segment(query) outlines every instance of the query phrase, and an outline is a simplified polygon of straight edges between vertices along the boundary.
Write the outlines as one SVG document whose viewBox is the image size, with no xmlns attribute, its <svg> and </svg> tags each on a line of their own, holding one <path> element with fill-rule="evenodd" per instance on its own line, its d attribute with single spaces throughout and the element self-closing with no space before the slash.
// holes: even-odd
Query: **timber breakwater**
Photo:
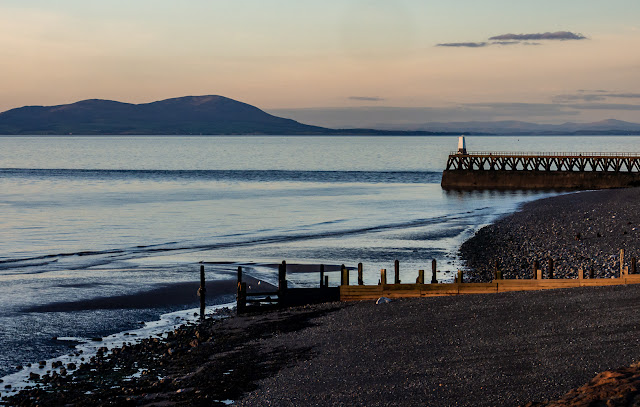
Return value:
<svg viewBox="0 0 640 407">
<path fill-rule="evenodd" d="M 578 153 L 544 152 L 540 153 L 522 152 L 468 152 L 463 148 L 449 155 L 446 167 L 443 173 L 441 185 L 443 189 L 566 189 L 570 190 L 585 189 L 602 189 L 640 186 L 640 153 Z"/>
</svg>

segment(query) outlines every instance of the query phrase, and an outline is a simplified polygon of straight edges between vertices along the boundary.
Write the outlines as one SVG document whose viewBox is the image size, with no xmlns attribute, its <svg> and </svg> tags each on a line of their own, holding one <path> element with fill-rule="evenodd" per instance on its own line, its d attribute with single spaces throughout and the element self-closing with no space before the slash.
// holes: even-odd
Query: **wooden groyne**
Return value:
<svg viewBox="0 0 640 407">
<path fill-rule="evenodd" d="M 464 283 L 463 271 L 459 271 L 453 283 L 437 283 L 434 270 L 431 284 L 424 284 L 424 271 L 419 269 L 416 284 L 401 284 L 397 279 L 395 284 L 386 284 L 386 269 L 382 269 L 379 285 L 356 285 L 342 284 L 340 288 L 340 301 L 351 301 L 376 300 L 382 297 L 391 298 L 429 297 L 474 294 L 494 294 L 503 292 L 541 290 L 580 287 L 589 287 L 636 284 L 640 284 L 640 274 L 636 274 L 636 259 L 632 258 L 631 262 L 632 266 L 631 274 L 628 267 L 621 267 L 619 275 L 614 278 L 594 278 L 593 268 L 586 276 L 583 269 L 579 269 L 577 278 L 571 279 L 562 279 L 554 278 L 553 264 L 551 260 L 545 274 L 542 269 L 535 267 L 532 271 L 531 279 L 502 279 L 502 272 L 496 268 L 493 280 L 489 283 Z M 621 251 L 621 264 L 623 264 L 624 251 Z M 435 259 L 432 265 L 435 271 Z M 536 266 L 540 266 L 536 261 Z"/>
<path fill-rule="evenodd" d="M 299 306 L 311 304 L 335 301 L 339 301 L 339 287 L 330 287 L 328 276 L 324 276 L 324 265 L 320 265 L 318 269 L 320 277 L 319 288 L 290 288 L 286 277 L 287 271 L 287 265 L 286 261 L 282 261 L 278 268 L 278 287 L 277 291 L 252 291 L 248 290 L 247 283 L 243 281 L 243 271 L 242 267 L 238 267 L 237 280 L 237 292 L 236 296 L 237 304 L 237 313 L 241 314 L 254 311 L 261 311 L 293 306 Z M 341 276 L 345 275 L 344 271 L 346 268 L 343 264 Z M 343 280 L 340 284 L 344 284 Z"/>
<path fill-rule="evenodd" d="M 555 289 L 564 288 L 640 284 L 640 274 L 637 274 L 637 261 L 634 256 L 630 260 L 630 267 L 621 267 L 615 278 L 595 278 L 593 268 L 586 271 L 579 269 L 577 278 L 554 278 L 554 262 L 550 258 L 544 270 L 540 267 L 540 263 L 535 261 L 529 279 L 504 279 L 502 270 L 496 265 L 492 281 L 487 283 L 464 282 L 464 274 L 460 269 L 453 283 L 438 283 L 436 259 L 432 260 L 430 284 L 425 281 L 425 270 L 418 270 L 415 283 L 402 283 L 400 279 L 400 269 L 398 259 L 394 263 L 393 276 L 388 276 L 386 268 L 380 271 L 380 278 L 377 285 L 364 285 L 363 266 L 359 263 L 357 269 L 341 266 L 339 286 L 329 287 L 328 277 L 324 272 L 324 265 L 319 265 L 319 286 L 315 288 L 289 288 L 286 276 L 287 266 L 285 260 L 279 266 L 277 291 L 247 291 L 247 283 L 243 281 L 242 267 L 238 267 L 237 302 L 237 310 L 239 314 L 249 312 L 335 301 L 351 301 L 376 300 L 382 297 L 392 298 L 449 296 L 471 294 L 493 294 L 505 292 Z M 624 251 L 620 250 L 620 264 L 624 265 Z M 357 271 L 357 279 L 351 280 L 352 271 Z"/>
<path fill-rule="evenodd" d="M 462 149 L 450 154 L 443 174 L 441 186 L 445 189 L 601 189 L 640 186 L 640 153 L 566 153 L 481 152 L 468 152 Z"/>
</svg>

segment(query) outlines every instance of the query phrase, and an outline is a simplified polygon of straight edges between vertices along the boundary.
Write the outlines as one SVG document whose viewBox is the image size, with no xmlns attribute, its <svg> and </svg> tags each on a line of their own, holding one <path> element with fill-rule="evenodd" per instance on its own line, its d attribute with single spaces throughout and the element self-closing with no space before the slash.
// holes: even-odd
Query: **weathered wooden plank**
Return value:
<svg viewBox="0 0 640 407">
<path fill-rule="evenodd" d="M 636 284 L 640 283 L 640 274 L 630 274 L 624 277 L 627 282 L 627 284 Z"/>
<path fill-rule="evenodd" d="M 463 283 L 458 285 L 458 294 L 472 294 L 493 293 L 497 293 L 498 289 L 498 283 Z"/>
<path fill-rule="evenodd" d="M 608 279 L 610 278 L 597 278 L 595 279 L 586 279 L 581 281 L 581 286 L 604 286 L 621 285 L 625 284 L 625 279 L 614 278 Z"/>
<path fill-rule="evenodd" d="M 386 284 L 362 286 L 340 286 L 340 297 L 342 301 L 374 300 L 382 297 L 395 298 L 418 297 L 446 296 L 470 294 L 487 294 L 504 292 L 556 289 L 586 286 L 608 286 L 630 284 L 640 284 L 640 275 L 630 274 L 622 278 L 609 278 L 579 279 L 554 279 L 532 280 L 523 279 L 509 280 L 499 280 L 489 283 L 417 284 Z"/>
<path fill-rule="evenodd" d="M 420 292 L 421 296 L 446 295 L 457 295 L 459 291 L 458 284 L 444 284 L 430 284 L 422 285 Z"/>
<path fill-rule="evenodd" d="M 423 284 L 387 284 L 382 286 L 384 291 L 418 291 L 422 288 Z"/>
</svg>

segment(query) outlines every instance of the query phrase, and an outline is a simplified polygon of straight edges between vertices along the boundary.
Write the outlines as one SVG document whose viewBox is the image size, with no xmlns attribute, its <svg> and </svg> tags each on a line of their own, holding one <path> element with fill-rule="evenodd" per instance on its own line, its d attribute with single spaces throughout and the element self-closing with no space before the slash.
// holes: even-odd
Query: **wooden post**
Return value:
<svg viewBox="0 0 640 407">
<path fill-rule="evenodd" d="M 584 278 L 584 272 L 582 268 L 579 268 L 578 273 L 578 278 L 579 280 L 583 280 Z"/>
<path fill-rule="evenodd" d="M 205 315 L 206 284 L 205 279 L 205 270 L 204 265 L 200 265 L 200 286 L 197 293 L 200 298 L 200 319 L 204 319 Z"/>
<path fill-rule="evenodd" d="M 502 270 L 498 270 L 496 271 L 497 275 L 497 280 L 502 280 L 503 278 L 503 272 Z"/>
<path fill-rule="evenodd" d="M 548 277 L 549 279 L 553 279 L 554 277 L 554 269 L 553 271 L 554 266 L 554 262 L 552 258 L 549 258 L 548 261 Z"/>
<path fill-rule="evenodd" d="M 590 279 L 594 279 L 595 278 L 595 274 L 593 266 L 591 266 L 589 270 L 589 277 Z"/>
<path fill-rule="evenodd" d="M 321 264 L 320 267 L 320 288 L 322 288 L 326 287 L 324 284 L 324 264 Z"/>
<path fill-rule="evenodd" d="M 363 278 L 363 265 L 362 263 L 358 263 L 358 285 L 364 285 Z"/>
<path fill-rule="evenodd" d="M 625 266 L 623 270 L 623 276 L 626 277 L 627 277 L 629 273 L 629 269 L 628 266 Z"/>
<path fill-rule="evenodd" d="M 500 279 L 499 278 L 499 264 L 498 260 L 495 260 L 494 278 L 496 280 Z"/>
<path fill-rule="evenodd" d="M 437 267 L 436 259 L 432 259 L 432 278 L 431 282 L 432 284 L 436 284 L 438 283 L 436 274 L 437 270 L 436 271 Z"/>
<path fill-rule="evenodd" d="M 325 288 L 328 288 L 329 286 L 329 276 L 325 276 L 324 285 Z"/>
<path fill-rule="evenodd" d="M 386 269 L 381 269 L 381 276 L 380 281 L 382 285 L 386 285 L 387 283 Z"/>
<path fill-rule="evenodd" d="M 539 270 L 536 270 L 536 279 L 540 280 L 544 278 L 543 273 L 541 269 L 537 269 Z"/>
<path fill-rule="evenodd" d="M 620 277 L 622 278 L 624 274 L 624 249 L 620 249 Z"/>
<path fill-rule="evenodd" d="M 533 279 L 537 279 L 537 270 L 541 269 L 540 268 L 539 262 L 536 259 L 533 264 Z"/>
<path fill-rule="evenodd" d="M 424 284 L 424 270 L 419 270 L 418 278 L 417 280 L 417 284 Z"/>
<path fill-rule="evenodd" d="M 394 265 L 395 276 L 394 280 L 394 284 L 400 284 L 399 267 L 399 261 L 397 260 L 395 260 Z"/>
<path fill-rule="evenodd" d="M 349 273 L 347 268 L 346 268 L 344 264 L 342 264 L 341 267 L 341 285 L 349 285 Z"/>
<path fill-rule="evenodd" d="M 637 261 L 635 257 L 632 257 L 631 260 L 631 274 L 636 274 L 637 272 L 636 268 L 637 262 Z"/>
<path fill-rule="evenodd" d="M 244 313 L 246 310 L 246 283 L 240 282 L 238 282 L 237 287 L 237 313 L 240 314 Z"/>
<path fill-rule="evenodd" d="M 459 283 L 463 283 L 463 272 L 462 270 L 458 270 L 457 282 Z"/>
<path fill-rule="evenodd" d="M 279 295 L 284 295 L 287 289 L 286 270 L 286 261 L 282 261 L 281 265 L 279 267 Z"/>
</svg>

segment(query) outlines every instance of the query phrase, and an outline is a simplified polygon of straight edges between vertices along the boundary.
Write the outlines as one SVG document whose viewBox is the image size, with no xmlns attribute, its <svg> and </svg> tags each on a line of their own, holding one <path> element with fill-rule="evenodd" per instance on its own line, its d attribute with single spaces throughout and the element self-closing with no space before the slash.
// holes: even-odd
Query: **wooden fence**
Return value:
<svg viewBox="0 0 640 407">
<path fill-rule="evenodd" d="M 432 284 L 424 284 L 424 270 L 419 270 L 415 284 L 401 284 L 399 277 L 399 265 L 397 259 L 395 263 L 394 284 L 387 284 L 387 276 L 386 269 L 382 269 L 378 285 L 349 285 L 348 270 L 343 268 L 343 276 L 340 288 L 340 301 L 374 300 L 382 297 L 395 298 L 446 296 L 470 294 L 489 294 L 502 292 L 540 290 L 592 286 L 602 286 L 640 284 L 640 274 L 636 274 L 636 259 L 631 257 L 631 274 L 628 267 L 624 267 L 624 250 L 620 250 L 620 272 L 615 278 L 594 278 L 593 268 L 589 270 L 589 278 L 585 278 L 585 274 L 582 268 L 578 270 L 578 278 L 568 279 L 562 279 L 554 278 L 554 260 L 549 259 L 546 274 L 539 268 L 539 263 L 535 262 L 530 279 L 503 279 L 503 274 L 496 261 L 493 281 L 489 283 L 464 283 L 464 275 L 460 269 L 453 283 L 438 283 L 436 277 L 436 261 L 432 260 Z M 362 272 L 361 267 L 358 268 L 359 276 Z"/>
<path fill-rule="evenodd" d="M 583 269 L 579 269 L 577 278 L 554 278 L 554 262 L 550 258 L 544 273 L 538 262 L 534 263 L 529 279 L 504 279 L 496 261 L 493 279 L 490 283 L 464 282 L 464 274 L 460 270 L 453 283 L 438 283 L 436 259 L 432 260 L 431 281 L 425 284 L 425 270 L 418 270 L 415 283 L 402 283 L 400 279 L 400 267 L 398 259 L 394 263 L 393 283 L 385 268 L 381 270 L 378 285 L 364 285 L 362 262 L 358 264 L 356 285 L 350 285 L 350 270 L 342 264 L 339 287 L 330 287 L 324 265 L 319 265 L 319 288 L 289 288 L 286 276 L 287 266 L 285 260 L 279 266 L 277 291 L 267 292 L 248 292 L 242 276 L 242 267 L 238 267 L 237 302 L 237 313 L 331 301 L 348 301 L 375 300 L 381 297 L 393 298 L 446 296 L 470 294 L 486 294 L 515 291 L 541 290 L 577 287 L 640 284 L 640 274 L 636 274 L 636 258 L 630 258 L 631 272 L 628 267 L 624 267 L 624 251 L 620 250 L 620 271 L 615 278 L 595 278 L 591 268 L 586 275 Z M 204 267 L 201 267 L 201 312 L 204 316 Z"/>
</svg>

